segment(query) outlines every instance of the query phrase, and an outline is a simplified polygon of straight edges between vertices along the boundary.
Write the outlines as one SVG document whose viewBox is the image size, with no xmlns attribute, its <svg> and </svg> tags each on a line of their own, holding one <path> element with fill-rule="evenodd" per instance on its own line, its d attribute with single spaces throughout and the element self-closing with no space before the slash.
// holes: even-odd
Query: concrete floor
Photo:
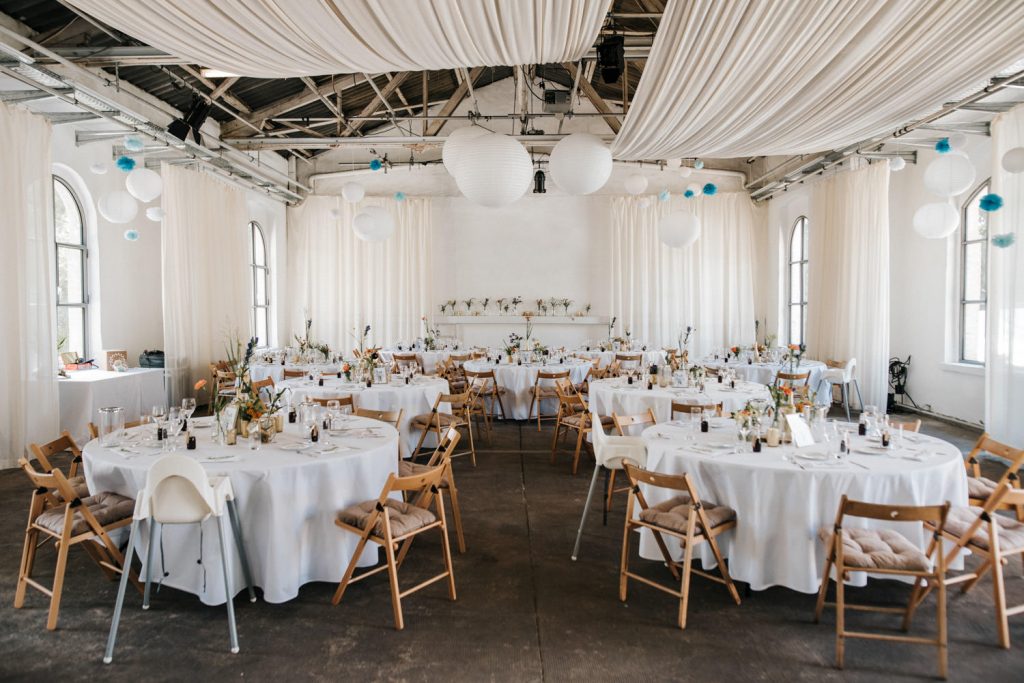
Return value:
<svg viewBox="0 0 1024 683">
<path fill-rule="evenodd" d="M 242 653 L 229 654 L 225 610 L 203 606 L 193 596 L 166 589 L 155 597 L 151 611 L 142 612 L 140 596 L 129 592 L 114 665 L 100 663 L 116 589 L 80 550 L 70 558 L 59 631 L 45 631 L 46 597 L 31 590 L 24 610 L 11 609 L 30 487 L 18 470 L 0 471 L 0 680 L 112 678 L 137 681 L 246 679 L 251 680 L 710 680 L 910 680 L 935 676 L 934 648 L 854 640 L 848 644 L 846 671 L 834 670 L 834 617 L 812 624 L 814 597 L 779 588 L 753 593 L 736 607 L 721 586 L 694 578 L 687 631 L 674 628 L 676 604 L 670 596 L 633 584 L 627 604 L 617 600 L 617 576 L 624 503 L 620 496 L 605 528 L 596 504 L 589 519 L 579 563 L 569 557 L 591 470 L 588 460 L 578 477 L 570 476 L 567 456 L 549 465 L 550 425 L 540 435 L 532 424 L 498 425 L 491 445 L 482 444 L 475 470 L 465 459 L 455 461 L 469 552 L 454 559 L 459 600 L 450 603 L 441 584 L 406 598 L 406 630 L 393 631 L 387 580 L 383 575 L 352 586 L 339 607 L 328 604 L 335 585 L 309 584 L 293 602 L 276 605 L 235 600 Z M 1012 650 L 998 649 L 988 579 L 965 597 L 953 592 L 949 606 L 951 680 L 1020 681 L 1024 664 L 1024 616 L 1011 620 Z M 408 587 L 440 566 L 439 543 L 419 539 L 400 576 Z M 851 589 L 851 601 L 906 600 L 906 587 L 877 580 L 864 589 Z M 924 430 L 967 446 L 978 436 L 965 429 L 929 420 Z M 1007 591 L 1012 602 L 1024 602 L 1024 582 L 1015 563 Z M 919 634 L 932 632 L 934 612 L 925 605 L 914 623 Z M 658 579 L 668 574 L 658 563 L 633 560 L 635 565 Z M 853 624 L 889 625 L 893 619 L 854 614 Z M 52 571 L 54 554 L 48 550 L 40 554 L 40 573 Z"/>
</svg>

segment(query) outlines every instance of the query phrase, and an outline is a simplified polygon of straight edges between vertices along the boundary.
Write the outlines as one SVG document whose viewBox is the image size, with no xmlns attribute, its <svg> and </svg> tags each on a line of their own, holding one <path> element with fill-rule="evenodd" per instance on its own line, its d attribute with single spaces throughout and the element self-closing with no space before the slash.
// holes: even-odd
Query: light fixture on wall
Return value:
<svg viewBox="0 0 1024 683">
<path fill-rule="evenodd" d="M 601 44 L 597 46 L 598 67 L 600 68 L 603 82 L 607 84 L 612 84 L 617 82 L 624 68 L 624 38 L 620 35 L 605 36 Z"/>
<path fill-rule="evenodd" d="M 546 193 L 545 182 L 545 173 L 539 169 L 534 173 L 534 184 L 533 193 L 538 194 Z"/>
</svg>

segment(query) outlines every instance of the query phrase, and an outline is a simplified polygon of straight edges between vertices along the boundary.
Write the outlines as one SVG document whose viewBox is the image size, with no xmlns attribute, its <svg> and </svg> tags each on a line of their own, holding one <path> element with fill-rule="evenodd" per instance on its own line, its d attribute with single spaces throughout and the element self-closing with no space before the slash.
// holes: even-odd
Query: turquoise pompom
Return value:
<svg viewBox="0 0 1024 683">
<path fill-rule="evenodd" d="M 398 202 L 402 202 L 406 199 L 406 195 L 403 191 L 399 191 L 394 194 L 394 199 Z"/>
<path fill-rule="evenodd" d="M 133 242 L 139 240 L 139 232 L 134 229 L 129 229 L 124 232 L 124 239 Z"/>
<path fill-rule="evenodd" d="M 694 168 L 698 170 L 699 170 L 703 169 L 705 165 L 703 161 L 699 159 L 698 159 L 694 161 Z"/>
<path fill-rule="evenodd" d="M 695 196 L 695 193 L 691 190 L 688 189 L 683 193 L 685 198 L 689 199 Z"/>
<path fill-rule="evenodd" d="M 662 202 L 667 202 L 670 198 L 670 192 L 666 189 L 664 189 L 659 192 L 658 196 L 658 200 Z"/>
<path fill-rule="evenodd" d="M 372 159 L 369 165 L 369 168 L 374 171 L 380 170 L 383 166 L 383 165 L 380 159 Z"/>
<path fill-rule="evenodd" d="M 951 146 L 948 138 L 941 138 L 935 145 L 935 149 L 939 154 L 943 154 L 947 153 L 951 151 Z"/>
<path fill-rule="evenodd" d="M 129 135 L 124 138 L 123 145 L 126 150 L 133 152 L 141 152 L 144 148 L 144 142 L 138 135 Z"/>
<path fill-rule="evenodd" d="M 717 186 L 712 183 L 708 183 L 703 186 L 702 191 L 704 195 L 709 196 L 714 196 L 717 192 Z"/>
<path fill-rule="evenodd" d="M 982 211 L 991 212 L 997 211 L 1003 206 L 1004 202 L 1003 198 L 997 194 L 992 193 L 982 196 L 979 202 L 979 207 Z"/>
<path fill-rule="evenodd" d="M 1006 248 L 1012 246 L 1015 242 L 1015 234 L 1011 233 L 1006 233 L 1004 234 L 996 235 L 991 238 L 992 245 L 998 248 Z"/>
<path fill-rule="evenodd" d="M 118 168 L 126 173 L 131 171 L 136 167 L 136 162 L 133 158 L 126 156 L 121 156 L 115 161 Z"/>
</svg>

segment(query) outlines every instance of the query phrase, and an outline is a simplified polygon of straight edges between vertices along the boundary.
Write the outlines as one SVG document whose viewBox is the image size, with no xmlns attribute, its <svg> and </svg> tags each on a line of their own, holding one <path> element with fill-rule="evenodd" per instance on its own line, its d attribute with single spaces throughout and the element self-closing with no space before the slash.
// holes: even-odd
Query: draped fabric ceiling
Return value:
<svg viewBox="0 0 1024 683">
<path fill-rule="evenodd" d="M 629 113 L 611 151 L 617 159 L 662 159 L 694 156 L 737 157 L 809 153 L 841 147 L 888 132 L 937 108 L 939 104 L 983 86 L 994 70 L 1010 66 L 1024 56 L 1021 28 L 1024 24 L 1024 4 L 1018 0 L 937 1 L 933 0 L 670 0 Z"/>
<path fill-rule="evenodd" d="M 192 62 L 240 76 L 282 78 L 340 73 L 434 70 L 461 67 L 556 63 L 577 60 L 594 44 L 611 0 L 214 0 L 70 0 L 73 5 L 116 28 L 151 45 Z"/>
</svg>

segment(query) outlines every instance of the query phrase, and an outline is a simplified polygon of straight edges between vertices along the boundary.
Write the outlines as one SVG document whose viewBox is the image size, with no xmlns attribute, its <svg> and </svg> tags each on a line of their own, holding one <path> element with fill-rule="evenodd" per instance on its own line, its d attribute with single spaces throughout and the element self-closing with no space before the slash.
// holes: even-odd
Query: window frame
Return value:
<svg viewBox="0 0 1024 683">
<path fill-rule="evenodd" d="M 809 232 L 809 220 L 806 215 L 801 215 L 794 222 L 791 228 L 789 236 L 786 261 L 787 265 L 786 279 L 787 283 L 787 297 L 786 301 L 787 313 L 787 338 L 789 343 L 805 343 L 806 328 L 807 298 L 807 290 L 806 281 L 808 276 L 809 258 L 808 242 Z M 799 302 L 794 302 L 793 266 L 800 265 L 799 296 Z M 793 319 L 794 309 L 798 309 L 800 317 L 800 339 L 795 341 L 792 337 Z M 793 243 L 798 230 L 801 234 L 801 256 L 799 260 L 793 260 Z"/>
<path fill-rule="evenodd" d="M 56 174 L 51 174 L 53 184 L 52 191 L 53 229 L 55 275 L 55 313 L 59 313 L 60 309 L 82 309 L 82 329 L 83 349 L 73 349 L 80 352 L 83 358 L 89 359 L 90 305 L 91 301 L 89 285 L 89 261 L 88 228 L 86 222 L 86 215 L 81 201 L 70 183 Z M 80 251 L 81 265 L 81 279 L 82 301 L 75 303 L 62 303 L 60 299 L 60 255 L 62 248 Z M 65 189 L 74 203 L 79 221 L 81 240 L 78 244 L 58 241 L 56 223 L 57 182 Z"/>
<path fill-rule="evenodd" d="M 961 207 L 960 224 L 958 232 L 957 258 L 958 262 L 957 331 L 957 363 L 984 368 L 986 362 L 965 358 L 966 328 L 965 322 L 967 305 L 980 305 L 987 318 L 987 281 L 990 250 L 988 246 L 988 226 L 987 219 L 985 234 L 975 239 L 968 239 L 968 215 L 973 204 L 984 194 L 988 192 L 991 184 L 991 178 L 987 178 L 975 187 Z M 967 270 L 966 266 L 968 247 L 978 244 L 984 244 L 982 261 L 980 271 L 980 299 L 967 299 Z M 982 327 L 982 347 L 986 342 L 987 330 Z"/>
<path fill-rule="evenodd" d="M 252 287 L 251 318 L 253 334 L 255 337 L 259 329 L 258 320 L 261 316 L 263 320 L 263 328 L 267 338 L 260 340 L 263 346 L 269 346 L 271 310 L 270 287 L 270 272 L 266 237 L 261 225 L 256 220 L 249 220 L 251 283 Z M 263 302 L 260 301 L 258 292 L 257 281 L 259 277 L 263 277 Z M 256 247 L 262 250 L 262 265 L 258 263 Z M 258 234 L 259 239 L 258 246 L 256 238 Z"/>
</svg>

